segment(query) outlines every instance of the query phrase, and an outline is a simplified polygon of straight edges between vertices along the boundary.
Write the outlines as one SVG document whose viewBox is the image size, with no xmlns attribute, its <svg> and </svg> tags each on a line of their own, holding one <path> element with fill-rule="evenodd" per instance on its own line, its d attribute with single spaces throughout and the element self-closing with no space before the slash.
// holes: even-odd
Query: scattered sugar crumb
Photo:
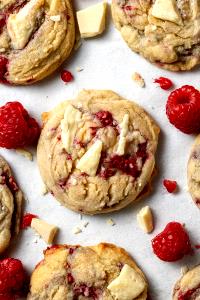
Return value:
<svg viewBox="0 0 200 300">
<path fill-rule="evenodd" d="M 139 73 L 135 72 L 134 74 L 133 72 L 132 79 L 132 80 L 136 82 L 139 86 L 143 88 L 144 86 L 145 88 L 145 82 L 143 78 Z"/>
<path fill-rule="evenodd" d="M 82 232 L 82 231 L 79 227 L 75 227 L 72 232 L 74 233 L 72 234 L 78 234 Z"/>
<path fill-rule="evenodd" d="M 79 72 L 83 71 L 85 69 L 81 67 L 76 67 L 76 71 Z"/>
<path fill-rule="evenodd" d="M 56 15 L 54 16 L 50 16 L 50 19 L 55 22 L 59 22 L 61 20 L 61 16 L 60 15 Z"/>
<path fill-rule="evenodd" d="M 109 225 L 112 226 L 116 225 L 116 224 L 113 219 L 109 219 L 105 222 Z"/>
<path fill-rule="evenodd" d="M 185 275 L 188 271 L 189 270 L 188 266 L 184 266 L 182 267 L 181 268 L 181 275 Z"/>
<path fill-rule="evenodd" d="M 89 224 L 89 222 L 87 221 L 83 221 L 85 222 L 82 222 L 81 226 L 82 224 L 82 227 L 86 228 Z"/>
<path fill-rule="evenodd" d="M 44 195 L 46 195 L 48 192 L 47 186 L 44 184 L 42 184 L 41 190 L 41 194 Z"/>
<path fill-rule="evenodd" d="M 33 241 L 33 243 L 38 243 L 38 239 L 36 237 Z"/>
<path fill-rule="evenodd" d="M 24 149 L 18 148 L 17 150 L 16 148 L 16 153 L 20 154 L 26 158 L 31 161 L 33 161 L 33 157 L 32 153 Z"/>
</svg>

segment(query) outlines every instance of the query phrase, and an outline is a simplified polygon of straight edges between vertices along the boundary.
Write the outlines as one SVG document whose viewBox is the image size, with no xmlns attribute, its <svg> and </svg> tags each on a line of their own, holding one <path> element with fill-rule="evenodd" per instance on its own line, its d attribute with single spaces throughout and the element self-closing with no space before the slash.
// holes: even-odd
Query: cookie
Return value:
<svg viewBox="0 0 200 300">
<path fill-rule="evenodd" d="M 173 295 L 173 300 L 198 300 L 199 298 L 200 292 L 199 288 L 200 284 L 200 265 L 198 265 L 184 274 L 181 279 L 177 282 L 174 288 Z"/>
<path fill-rule="evenodd" d="M 115 26 L 120 32 L 123 38 L 131 49 L 143 56 L 151 62 L 156 64 L 161 67 L 173 71 L 183 71 L 191 69 L 200 63 L 200 49 L 199 36 L 200 14 L 200 5 L 199 1 L 165 0 L 112 0 L 112 14 Z"/>
<path fill-rule="evenodd" d="M 101 299 L 110 300 L 114 299 L 127 300 L 143 300 L 147 299 L 147 293 L 148 285 L 145 276 L 125 250 L 116 246 L 111 244 L 102 243 L 96 246 L 87 247 L 63 245 L 55 246 L 46 250 L 44 254 L 44 258 L 36 267 L 31 277 L 30 290 L 27 300 L 46 300 L 57 299 L 61 300 L 70 299 Z"/>
<path fill-rule="evenodd" d="M 0 253 L 2 253 L 9 245 L 11 238 L 19 234 L 23 200 L 23 195 L 16 182 L 14 178 L 11 170 L 7 162 L 0 155 Z"/>
<path fill-rule="evenodd" d="M 143 194 L 149 191 L 149 185 L 154 170 L 155 162 L 155 156 L 158 140 L 159 128 L 143 109 L 135 103 L 124 99 L 112 91 L 83 90 L 76 99 L 63 102 L 50 112 L 43 114 L 43 119 L 44 123 L 37 150 L 37 159 L 42 178 L 48 189 L 63 205 L 79 213 L 92 214 L 105 213 L 121 209 L 139 198 Z"/>
<path fill-rule="evenodd" d="M 193 200 L 198 207 L 200 208 L 200 186 L 199 188 L 200 180 L 200 135 L 198 135 L 192 147 L 192 148 L 188 163 L 187 170 L 188 189 L 191 195 Z"/>
<path fill-rule="evenodd" d="M 22 0 L 18 1 L 8 0 L 2 0 L 0 3 L 0 82 L 18 85 L 25 85 L 33 83 L 42 79 L 54 72 L 70 54 L 75 42 L 75 25 L 71 2 L 70 0 Z"/>
</svg>

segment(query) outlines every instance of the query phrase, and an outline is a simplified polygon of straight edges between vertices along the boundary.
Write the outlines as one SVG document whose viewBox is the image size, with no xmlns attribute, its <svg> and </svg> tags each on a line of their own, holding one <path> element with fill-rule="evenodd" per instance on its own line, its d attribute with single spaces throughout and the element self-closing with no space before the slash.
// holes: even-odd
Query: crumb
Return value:
<svg viewBox="0 0 200 300">
<path fill-rule="evenodd" d="M 72 232 L 74 233 L 72 234 L 78 234 L 82 232 L 82 231 L 79 227 L 75 227 Z"/>
<path fill-rule="evenodd" d="M 182 267 L 181 268 L 181 275 L 185 275 L 188 271 L 189 270 L 188 266 L 184 266 Z"/>
<path fill-rule="evenodd" d="M 143 78 L 139 73 L 135 72 L 132 76 L 132 80 L 136 82 L 139 86 L 143 88 L 144 86 L 145 88 L 145 82 Z"/>
<path fill-rule="evenodd" d="M 41 191 L 41 195 L 43 195 L 43 196 L 47 194 L 48 192 L 47 186 L 44 184 L 42 184 Z"/>
<path fill-rule="evenodd" d="M 116 225 L 116 224 L 113 219 L 109 219 L 105 222 L 109 225 L 112 226 Z"/>
<path fill-rule="evenodd" d="M 31 161 L 33 161 L 33 157 L 32 153 L 24 149 L 18 148 L 17 150 L 16 148 L 16 153 L 20 154 L 26 158 Z"/>
<path fill-rule="evenodd" d="M 80 213 L 79 215 L 79 219 L 82 220 L 83 217 Z"/>
<path fill-rule="evenodd" d="M 85 229 L 89 224 L 89 222 L 85 221 L 81 223 L 83 224 L 82 225 L 81 224 L 82 228 L 84 227 Z"/>
<path fill-rule="evenodd" d="M 77 67 L 76 66 L 76 71 L 79 72 L 83 71 L 84 69 L 85 68 Z"/>
</svg>

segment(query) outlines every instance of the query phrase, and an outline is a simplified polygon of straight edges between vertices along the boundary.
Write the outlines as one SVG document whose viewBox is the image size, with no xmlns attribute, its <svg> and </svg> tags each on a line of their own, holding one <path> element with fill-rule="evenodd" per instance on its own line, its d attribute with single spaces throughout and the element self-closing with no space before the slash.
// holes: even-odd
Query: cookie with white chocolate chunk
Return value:
<svg viewBox="0 0 200 300">
<path fill-rule="evenodd" d="M 146 0 L 112 0 L 112 14 L 115 25 L 130 48 L 143 56 L 151 62 L 155 63 L 161 67 L 173 71 L 183 71 L 191 69 L 200 63 L 200 44 L 199 39 L 200 29 L 200 2 L 197 0 Z"/>
<path fill-rule="evenodd" d="M 75 42 L 75 25 L 71 2 L 70 0 L 22 0 L 18 1 L 8 0 L 2 0 L 0 3 L 0 82 L 4 83 L 8 83 L 16 85 L 25 85 L 33 83 L 46 77 L 58 68 L 61 64 L 70 54 Z"/>
<path fill-rule="evenodd" d="M 144 110 L 135 103 L 124 99 L 117 94 L 111 91 L 85 90 L 80 93 L 76 99 L 63 102 L 54 109 L 48 113 L 43 114 L 43 119 L 44 125 L 38 145 L 37 154 L 38 163 L 43 180 L 48 189 L 64 206 L 81 213 L 90 214 L 106 213 L 112 211 L 118 210 L 139 199 L 139 197 L 149 191 L 149 185 L 154 170 L 155 162 L 155 154 L 158 142 L 159 128 Z"/>
<path fill-rule="evenodd" d="M 113 299 L 126 300 L 143 300 L 147 299 L 147 295 L 148 285 L 145 277 L 134 261 L 125 250 L 116 246 L 111 244 L 102 243 L 95 246 L 81 247 L 83 246 L 58 245 L 46 250 L 43 261 L 39 263 L 33 272 L 31 279 L 28 300 L 48 300 L 57 299 L 61 300 L 70 299 L 100 299 L 109 300 Z"/>
<path fill-rule="evenodd" d="M 0 156 L 0 254 L 6 250 L 10 243 L 11 238 L 19 234 L 20 227 L 21 215 L 22 211 L 23 199 L 23 195 L 16 182 L 14 178 L 11 170 L 8 164 L 4 159 L 4 158 Z"/>
</svg>

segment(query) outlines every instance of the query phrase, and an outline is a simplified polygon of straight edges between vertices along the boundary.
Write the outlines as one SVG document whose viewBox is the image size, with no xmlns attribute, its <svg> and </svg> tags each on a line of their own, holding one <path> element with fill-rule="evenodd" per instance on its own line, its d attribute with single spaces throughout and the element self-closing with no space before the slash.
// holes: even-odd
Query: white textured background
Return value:
<svg viewBox="0 0 200 300">
<path fill-rule="evenodd" d="M 64 208 L 50 195 L 41 196 L 41 181 L 36 163 L 36 156 L 33 162 L 29 161 L 14 151 L 0 149 L 0 153 L 7 159 L 14 171 L 18 182 L 28 200 L 25 211 L 34 213 L 50 223 L 56 224 L 61 229 L 56 242 L 63 243 L 91 245 L 104 241 L 114 243 L 123 247 L 130 252 L 147 276 L 150 286 L 150 294 L 153 300 L 166 300 L 171 299 L 171 291 L 173 285 L 180 275 L 180 268 L 185 265 L 192 266 L 200 262 L 200 250 L 195 251 L 195 255 L 184 259 L 176 263 L 165 263 L 157 259 L 152 253 L 150 240 L 169 222 L 174 220 L 185 223 L 194 244 L 200 243 L 200 213 L 193 203 L 187 191 L 186 176 L 186 169 L 189 153 L 194 137 L 183 134 L 170 125 L 165 114 L 165 108 L 168 92 L 162 90 L 153 83 L 153 79 L 162 76 L 170 77 L 177 87 L 187 83 L 199 88 L 200 84 L 199 70 L 185 73 L 171 73 L 158 68 L 132 52 L 122 39 L 118 31 L 114 29 L 109 13 L 107 23 L 107 29 L 102 37 L 85 40 L 81 47 L 64 66 L 73 73 L 75 78 L 74 82 L 66 85 L 61 81 L 58 72 L 43 82 L 30 87 L 20 87 L 0 86 L 0 106 L 9 101 L 19 100 L 37 120 L 43 111 L 47 111 L 63 100 L 74 97 L 82 88 L 99 89 L 111 89 L 128 99 L 132 99 L 142 106 L 151 114 L 161 127 L 161 133 L 157 159 L 158 174 L 154 181 L 154 190 L 148 198 L 136 205 L 132 205 L 120 212 L 103 216 L 83 217 L 84 221 L 89 221 L 88 227 L 80 235 L 73 235 L 72 229 L 80 224 L 79 215 Z M 34 266 L 42 257 L 42 251 L 47 247 L 41 239 L 34 243 L 36 235 L 29 229 L 22 233 L 8 254 L 22 260 L 27 269 L 31 272 Z M 155 220 L 155 231 L 150 235 L 144 234 L 138 227 L 136 220 L 136 215 L 139 209 L 148 204 L 153 209 Z M 177 180 L 180 188 L 179 192 L 175 195 L 168 194 L 162 186 L 162 180 L 165 178 Z M 131 76 L 137 70 L 145 79 L 147 88 L 141 89 L 132 81 Z M 92 0 L 76 0 L 76 8 L 81 8 L 91 5 L 98 1 Z M 106 224 L 107 218 L 113 218 L 117 225 L 113 227 Z M 81 73 L 76 72 L 76 67 L 83 67 L 84 69 Z"/>
</svg>

